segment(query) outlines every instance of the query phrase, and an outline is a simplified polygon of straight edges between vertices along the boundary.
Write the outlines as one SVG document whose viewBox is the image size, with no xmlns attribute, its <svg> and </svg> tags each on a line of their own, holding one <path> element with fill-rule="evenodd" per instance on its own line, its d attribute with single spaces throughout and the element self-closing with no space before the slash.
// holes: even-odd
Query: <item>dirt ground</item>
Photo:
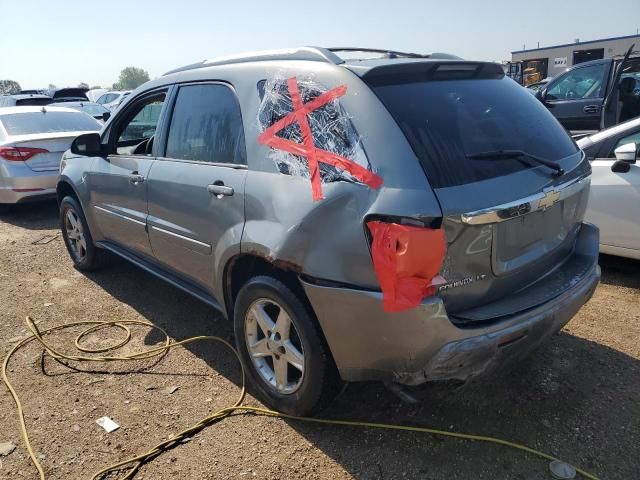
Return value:
<svg viewBox="0 0 640 480">
<path fill-rule="evenodd" d="M 508 373 L 487 377 L 483 382 L 459 388 L 449 385 L 431 385 L 410 391 L 419 401 L 408 405 L 379 383 L 351 384 L 325 414 L 329 417 L 423 426 L 501 437 L 540 449 L 586 469 L 604 479 L 640 479 L 640 263 L 608 257 L 602 259 L 603 279 L 593 298 L 561 333 Z M 140 453 L 218 408 L 232 404 L 238 394 L 239 370 L 233 357 L 218 346 L 199 344 L 176 349 L 157 362 L 148 360 L 132 365 L 79 365 L 80 370 L 108 370 L 107 374 L 69 370 L 47 357 L 41 362 L 41 349 L 32 343 L 18 353 L 10 365 L 10 375 L 23 402 L 33 445 L 50 479 L 86 479 L 105 466 Z M 323 478 L 366 479 L 549 479 L 548 462 L 503 447 L 418 434 L 305 424 L 255 416 L 236 416 L 205 429 L 189 441 L 165 453 L 141 469 L 136 479 L 179 479 L 234 478 L 295 479 Z M 0 356 L 28 334 L 23 317 L 31 315 L 42 329 L 81 320 L 144 319 L 164 328 L 176 340 L 197 335 L 217 335 L 232 339 L 232 327 L 211 308 L 133 266 L 116 259 L 104 270 L 87 275 L 74 271 L 58 232 L 56 203 L 26 205 L 0 217 Z M 0 459 L 0 479 L 38 478 L 21 441 L 13 403 L 5 387 L 0 385 L 0 443 L 13 442 L 18 448 Z M 160 342 L 160 335 L 137 328 L 131 349 Z M 50 337 L 50 341 L 69 351 L 78 328 Z M 94 421 L 108 415 L 122 427 L 108 434 Z M 99 335 L 91 335 L 86 342 L 99 346 Z"/>
</svg>

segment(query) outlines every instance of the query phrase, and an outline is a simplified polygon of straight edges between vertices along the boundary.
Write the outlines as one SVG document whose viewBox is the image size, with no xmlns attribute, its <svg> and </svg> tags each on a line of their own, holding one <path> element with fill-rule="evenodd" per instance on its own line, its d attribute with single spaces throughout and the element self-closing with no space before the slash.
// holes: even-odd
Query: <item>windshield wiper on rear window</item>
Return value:
<svg viewBox="0 0 640 480">
<path fill-rule="evenodd" d="M 558 176 L 565 174 L 565 170 L 556 163 L 536 156 L 520 150 L 496 150 L 494 151 L 487 151 L 466 155 L 466 158 L 478 160 L 489 160 L 512 159 L 518 159 L 521 157 L 525 157 L 532 160 L 537 163 L 545 166 L 556 171 L 555 175 Z"/>
</svg>

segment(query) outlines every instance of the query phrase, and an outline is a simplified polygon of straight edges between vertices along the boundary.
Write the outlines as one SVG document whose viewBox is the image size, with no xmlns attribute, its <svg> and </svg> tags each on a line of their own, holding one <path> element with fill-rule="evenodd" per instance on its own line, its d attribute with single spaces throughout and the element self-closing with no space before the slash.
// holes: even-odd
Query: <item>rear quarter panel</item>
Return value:
<svg viewBox="0 0 640 480">
<path fill-rule="evenodd" d="M 392 215 L 437 217 L 441 215 L 439 205 L 413 152 L 391 116 L 370 89 L 355 74 L 344 68 L 322 63 L 297 61 L 293 62 L 261 62 L 249 65 L 232 65 L 224 67 L 224 79 L 232 83 L 241 102 L 249 168 L 245 194 L 245 224 L 241 248 L 242 253 L 254 254 L 309 276 L 372 288 L 378 288 L 365 233 L 364 219 L 370 215 Z M 345 182 L 322 183 L 325 199 L 313 202 L 309 178 L 281 174 L 269 154 L 269 148 L 257 142 L 260 131 L 257 116 L 260 100 L 257 85 L 258 81 L 275 76 L 309 78 L 329 89 L 342 85 L 347 85 L 347 93 L 340 100 L 361 138 L 362 144 L 374 172 L 383 178 L 384 184 L 378 191 L 364 185 Z M 209 79 L 216 79 L 217 66 L 206 70 Z M 222 279 L 222 264 L 218 269 L 218 278 Z"/>
</svg>

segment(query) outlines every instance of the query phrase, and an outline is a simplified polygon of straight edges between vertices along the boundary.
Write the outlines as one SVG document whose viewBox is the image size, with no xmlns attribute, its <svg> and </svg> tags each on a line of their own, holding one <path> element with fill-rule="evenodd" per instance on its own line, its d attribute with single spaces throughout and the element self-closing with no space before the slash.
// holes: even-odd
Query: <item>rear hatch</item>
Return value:
<svg viewBox="0 0 640 480">
<path fill-rule="evenodd" d="M 0 122 L 8 135 L 5 145 L 11 147 L 36 150 L 25 150 L 27 159 L 25 163 L 31 170 L 40 172 L 58 169 L 62 155 L 70 146 L 73 140 L 81 134 L 100 131 L 101 126 L 97 121 L 87 114 L 73 110 L 63 111 L 56 109 L 43 107 L 42 110 L 7 114 L 0 116 Z"/>
<path fill-rule="evenodd" d="M 439 291 L 449 313 L 463 317 L 474 308 L 501 300 L 534 284 L 538 285 L 571 255 L 587 203 L 590 166 L 571 138 L 548 110 L 522 87 L 504 75 L 499 66 L 487 62 L 432 62 L 407 64 L 385 69 L 375 69 L 364 77 L 395 119 L 411 145 L 441 206 L 447 241 L 447 254 L 441 274 L 446 282 Z M 556 287 L 519 304 L 518 308 L 525 309 L 547 301 L 560 291 Z M 488 320 L 492 309 L 485 309 L 485 315 L 469 314 L 475 320 Z M 495 310 L 496 315 L 515 313 Z"/>
<path fill-rule="evenodd" d="M 61 159 L 64 152 L 70 148 L 72 141 L 80 134 L 91 132 L 67 132 L 65 133 L 59 133 L 32 135 L 24 137 L 16 137 L 12 138 L 12 146 L 29 149 L 38 149 L 33 152 L 39 152 L 32 155 L 25 163 L 30 169 L 37 172 L 50 171 L 55 171 L 59 169 Z"/>
</svg>

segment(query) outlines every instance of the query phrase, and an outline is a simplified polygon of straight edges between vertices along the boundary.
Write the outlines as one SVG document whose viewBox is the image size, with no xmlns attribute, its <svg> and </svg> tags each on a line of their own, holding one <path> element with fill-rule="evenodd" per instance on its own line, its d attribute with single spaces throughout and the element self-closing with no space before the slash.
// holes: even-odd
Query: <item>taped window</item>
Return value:
<svg viewBox="0 0 640 480">
<path fill-rule="evenodd" d="M 340 180 L 365 183 L 373 188 L 378 188 L 382 180 L 370 172 L 370 167 L 359 136 L 348 115 L 337 98 L 339 94 L 310 111 L 306 115 L 312 138 L 314 147 L 335 154 L 337 166 L 327 163 L 321 158 L 318 164 L 320 183 L 326 183 Z M 297 88 L 302 105 L 321 99 L 323 95 L 332 94 L 327 88 L 307 78 L 290 78 L 278 77 L 259 82 L 258 87 L 261 99 L 257 117 L 259 129 L 262 134 L 275 124 L 291 114 L 296 110 L 291 92 L 292 85 Z M 312 180 L 308 155 L 298 155 L 272 145 L 269 155 L 282 174 L 301 176 Z M 304 134 L 300 123 L 295 121 L 275 133 L 276 137 L 302 146 L 305 142 Z M 314 191 L 314 200 L 321 198 L 316 196 Z"/>
</svg>

